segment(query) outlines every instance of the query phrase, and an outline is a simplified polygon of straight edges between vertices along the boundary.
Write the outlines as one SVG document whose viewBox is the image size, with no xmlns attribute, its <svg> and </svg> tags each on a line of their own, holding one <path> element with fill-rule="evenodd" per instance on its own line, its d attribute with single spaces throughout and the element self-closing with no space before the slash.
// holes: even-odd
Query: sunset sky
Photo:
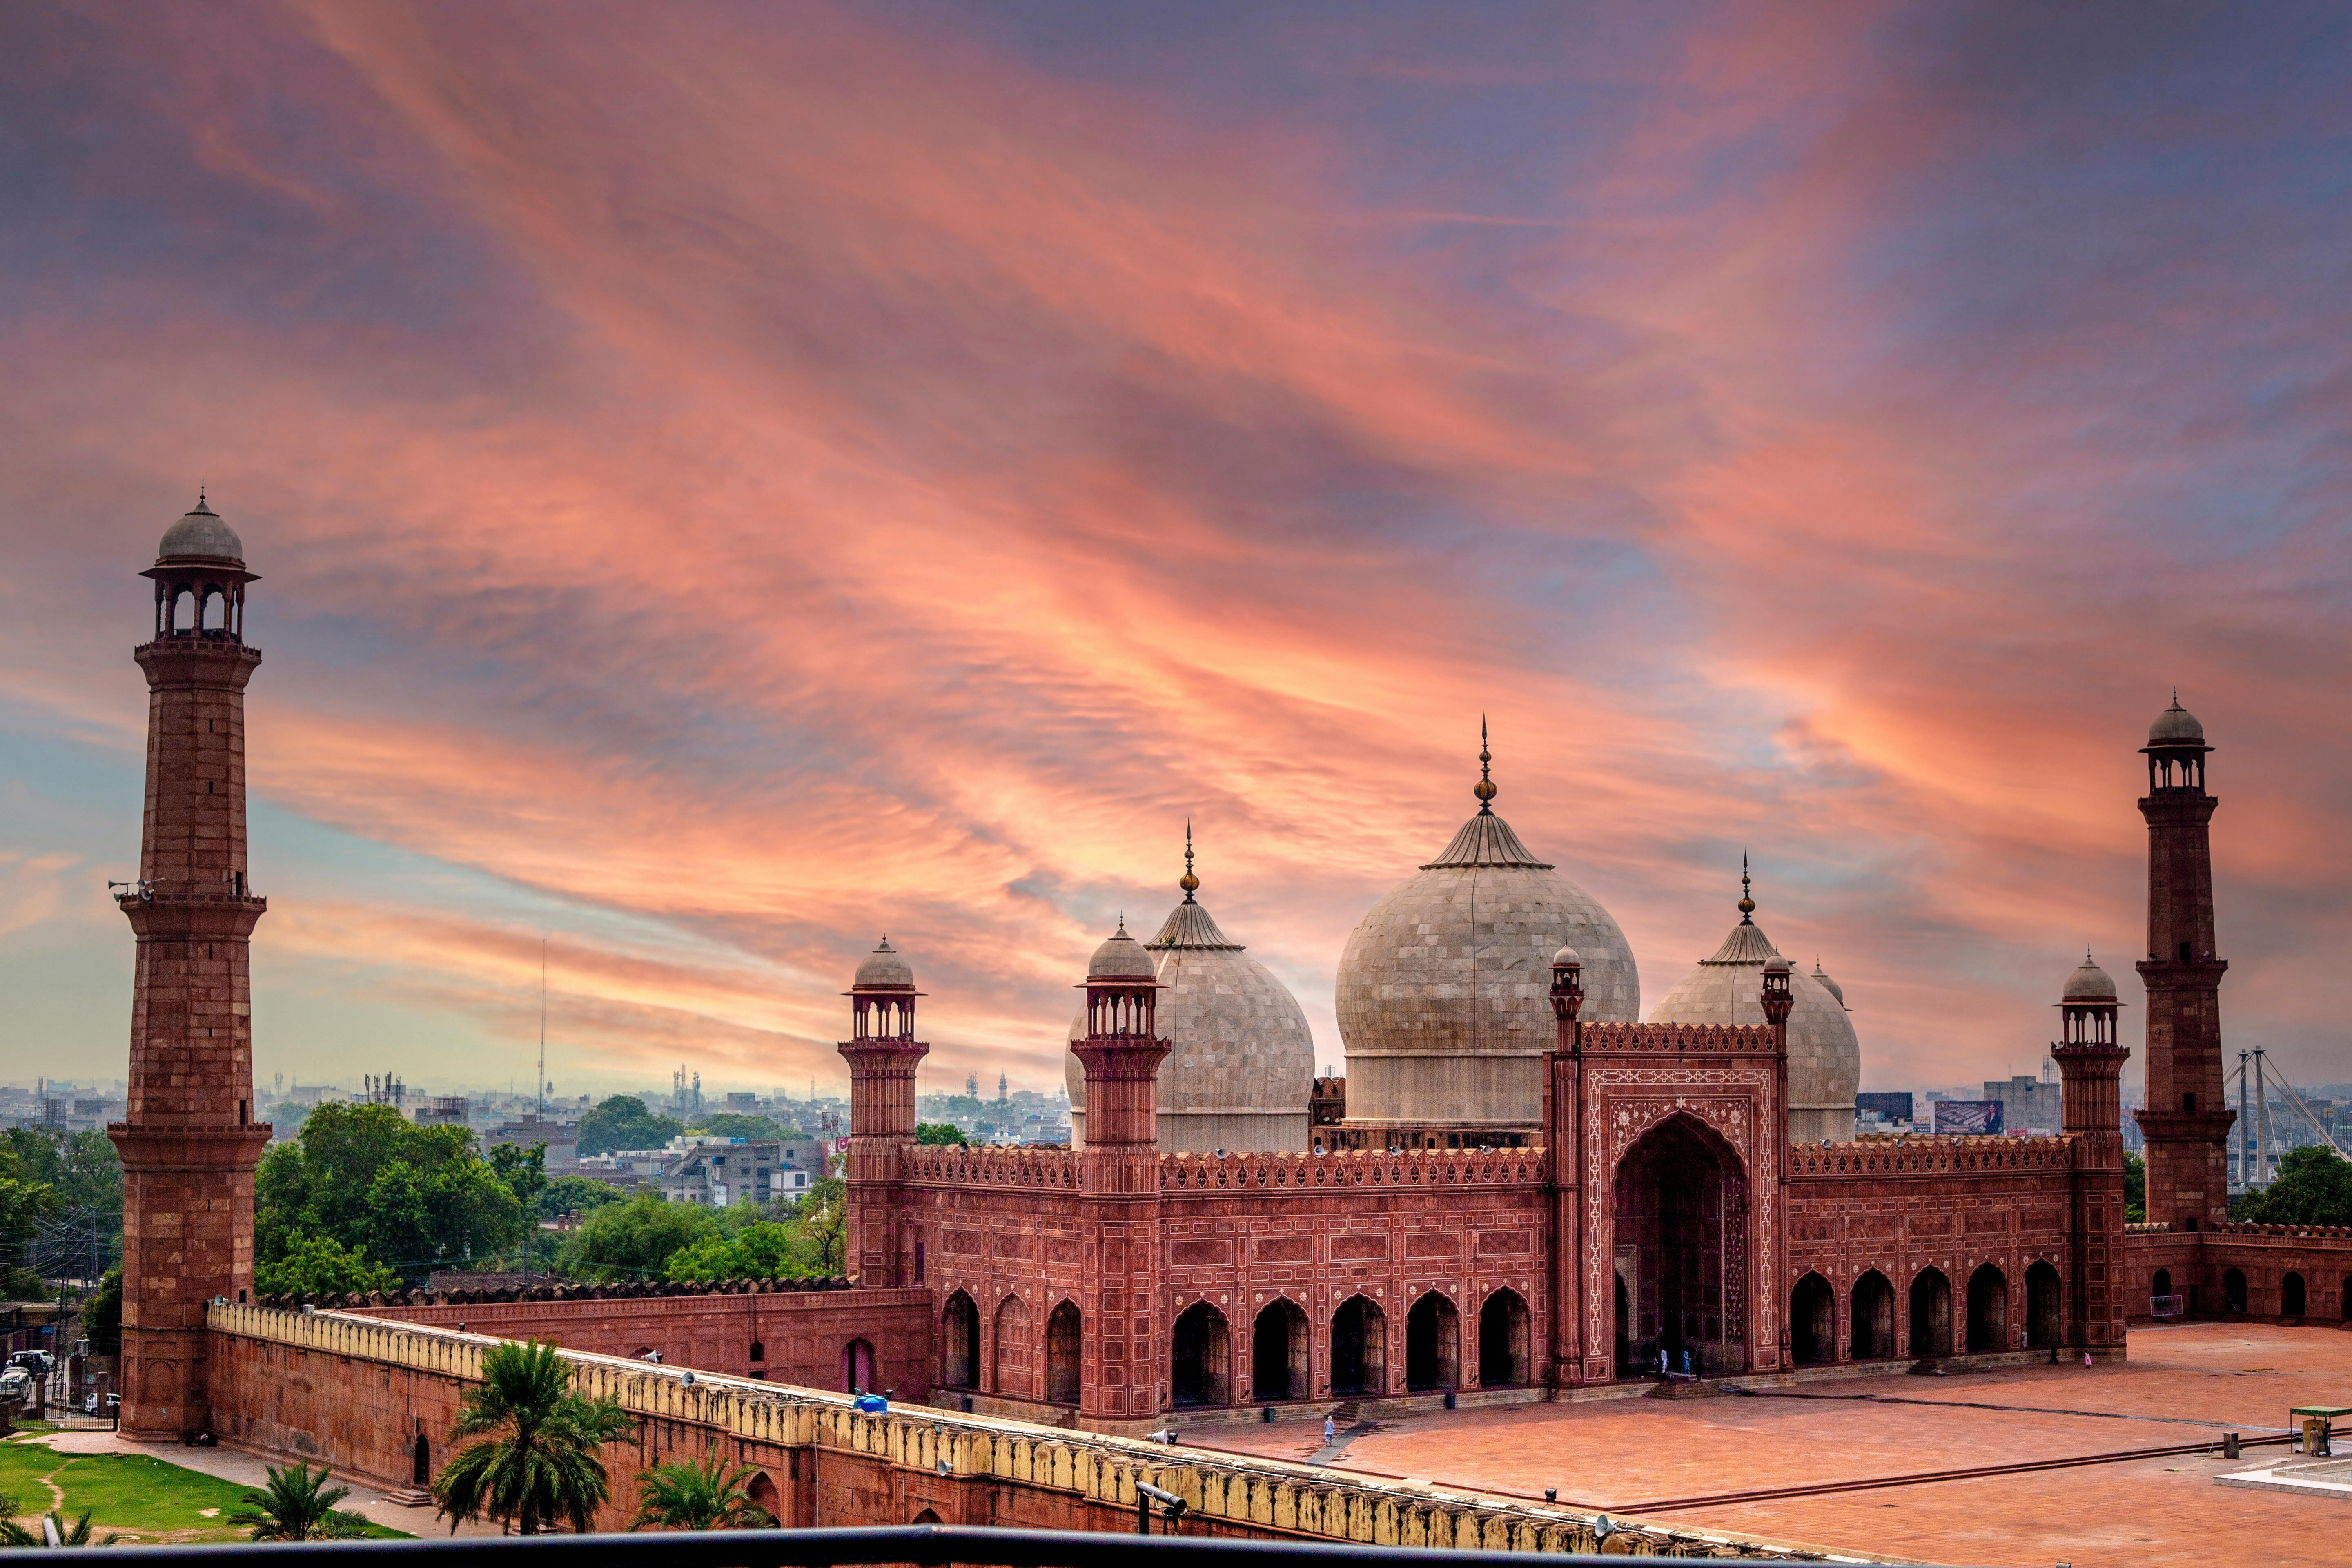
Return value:
<svg viewBox="0 0 2352 1568">
<path fill-rule="evenodd" d="M 1844 984 L 1872 1088 L 1936 1088 L 2038 1067 L 2059 987 L 2087 943 L 2125 984 L 2126 1043 L 2139 1044 L 2145 730 L 2175 688 L 2209 731 L 2227 1041 L 2267 1047 L 2297 1083 L 2352 1079 L 2352 11 L 2343 7 L 1346 5 L 14 5 L 0 32 L 0 1079 L 121 1077 L 132 943 L 102 884 L 136 869 L 150 598 L 137 574 L 203 479 L 252 564 L 250 738 L 257 1069 L 315 1082 L 392 1068 L 420 1086 L 530 1083 L 547 941 L 551 1077 L 562 1092 L 657 1084 L 683 1062 L 711 1089 L 838 1086 L 848 973 L 886 930 L 924 984 L 925 1084 L 1056 1084 L 1074 981 L 1118 914 L 1150 927 L 1174 900 L 1188 816 L 1215 919 L 1294 986 L 1333 1066 L 1332 972 L 1353 922 L 1474 810 L 1480 715 L 1492 723 L 1498 812 L 1619 918 L 1654 1002 L 1731 925 L 1745 849 L 1768 934 Z"/>
</svg>

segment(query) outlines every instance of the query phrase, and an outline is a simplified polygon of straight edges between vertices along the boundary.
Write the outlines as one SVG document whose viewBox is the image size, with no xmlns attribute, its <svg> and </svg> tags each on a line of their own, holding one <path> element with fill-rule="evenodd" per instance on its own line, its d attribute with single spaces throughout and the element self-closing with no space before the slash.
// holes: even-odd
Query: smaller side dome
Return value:
<svg viewBox="0 0 2352 1568">
<path fill-rule="evenodd" d="M 2160 713 L 2151 726 L 2148 740 L 2151 746 L 2187 744 L 2202 744 L 2205 739 L 2200 722 L 2180 705 L 2176 692 L 2170 706 Z"/>
<path fill-rule="evenodd" d="M 2094 962 L 2087 948 L 2084 962 L 2068 977 L 2063 994 L 2063 1003 L 2080 1005 L 2114 1004 L 2118 1001 L 2117 988 L 2110 976 Z"/>
<path fill-rule="evenodd" d="M 885 934 L 877 949 L 863 961 L 856 973 L 854 985 L 860 989 L 886 987 L 913 989 L 914 980 L 910 966 L 903 955 L 892 946 Z"/>
<path fill-rule="evenodd" d="M 1551 960 L 1551 967 L 1556 968 L 1570 966 L 1581 966 L 1581 957 L 1573 947 L 1564 945 L 1557 950 Z"/>
<path fill-rule="evenodd" d="M 167 530 L 159 544 L 158 562 L 189 558 L 243 563 L 242 543 L 236 532 L 216 514 L 210 510 L 200 490 L 199 503 Z"/>
<path fill-rule="evenodd" d="M 1115 933 L 1097 948 L 1090 959 L 1087 973 L 1089 979 L 1127 978 L 1152 981 L 1156 979 L 1156 968 L 1150 954 L 1127 932 L 1122 919 Z"/>
<path fill-rule="evenodd" d="M 1811 977 L 1814 980 L 1836 1000 L 1842 1007 L 1851 1010 L 1846 1005 L 1841 986 L 1825 973 L 1818 958 Z"/>
</svg>

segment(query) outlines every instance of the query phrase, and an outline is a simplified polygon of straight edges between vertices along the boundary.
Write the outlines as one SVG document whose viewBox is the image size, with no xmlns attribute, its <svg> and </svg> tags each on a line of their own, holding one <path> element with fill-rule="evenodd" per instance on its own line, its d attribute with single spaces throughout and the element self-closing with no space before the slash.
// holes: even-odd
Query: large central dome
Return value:
<svg viewBox="0 0 2352 1568">
<path fill-rule="evenodd" d="M 1586 1020 L 1631 1023 L 1639 1016 L 1640 985 L 1635 961 L 1621 928 L 1598 900 L 1534 855 L 1490 805 L 1496 787 L 1484 776 L 1475 790 L 1481 805 L 1438 857 L 1373 906 L 1350 935 L 1339 962 L 1335 1001 L 1348 1062 L 1348 1121 L 1351 1123 L 1455 1125 L 1525 1131 L 1541 1125 L 1542 1057 L 1557 1044 L 1557 1023 L 1549 1000 L 1550 957 L 1564 945 L 1583 957 Z"/>
</svg>

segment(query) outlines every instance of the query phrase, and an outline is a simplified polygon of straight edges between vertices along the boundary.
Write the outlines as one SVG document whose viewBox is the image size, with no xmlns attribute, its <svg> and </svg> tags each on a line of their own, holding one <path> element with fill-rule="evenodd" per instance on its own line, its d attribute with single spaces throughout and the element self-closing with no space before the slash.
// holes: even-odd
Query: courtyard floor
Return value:
<svg viewBox="0 0 2352 1568">
<path fill-rule="evenodd" d="M 2294 1405 L 2352 1405 L 2352 1334 L 2330 1328 L 2200 1323 L 2132 1330 L 2125 1363 L 2029 1367 L 1934 1377 L 1891 1373 L 1801 1384 L 1763 1394 L 1672 1400 L 1640 1398 L 1440 1412 L 1345 1430 L 1327 1451 L 1317 1422 L 1196 1428 L 1183 1433 L 1185 1445 L 1330 1464 L 1338 1468 L 1535 1498 L 1556 1487 L 1559 1502 L 1656 1523 L 1701 1525 L 1803 1544 L 1952 1564 L 2206 1564 L 2232 1559 L 2285 1564 L 2352 1559 L 2352 1501 L 2217 1487 L 2212 1478 L 2284 1457 L 2281 1447 L 2250 1447 L 2237 1462 L 2203 1453 L 1813 1495 L 1659 1509 L 1667 1500 L 2219 1441 L 2225 1429 L 2252 1436 L 2286 1430 Z"/>
</svg>

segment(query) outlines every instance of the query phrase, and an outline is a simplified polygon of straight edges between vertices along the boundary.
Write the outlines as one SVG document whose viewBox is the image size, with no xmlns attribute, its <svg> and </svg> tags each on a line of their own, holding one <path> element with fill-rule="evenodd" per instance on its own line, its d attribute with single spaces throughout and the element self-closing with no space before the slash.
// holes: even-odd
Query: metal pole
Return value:
<svg viewBox="0 0 2352 1568">
<path fill-rule="evenodd" d="M 2252 1054 L 2250 1050 L 2241 1050 L 2239 1121 L 2241 1132 L 2238 1164 L 2238 1184 L 2241 1191 L 2251 1190 L 2252 1184 L 2252 1125 L 2248 1106 L 2248 1065 Z"/>
<path fill-rule="evenodd" d="M 2265 1185 L 2269 1183 L 2274 1163 L 2274 1153 L 2269 1121 L 2264 1068 L 2264 1050 L 2257 1047 L 2253 1053 L 2256 1079 L 2254 1099 L 2259 1125 L 2256 1140 L 2256 1165 Z"/>
</svg>

